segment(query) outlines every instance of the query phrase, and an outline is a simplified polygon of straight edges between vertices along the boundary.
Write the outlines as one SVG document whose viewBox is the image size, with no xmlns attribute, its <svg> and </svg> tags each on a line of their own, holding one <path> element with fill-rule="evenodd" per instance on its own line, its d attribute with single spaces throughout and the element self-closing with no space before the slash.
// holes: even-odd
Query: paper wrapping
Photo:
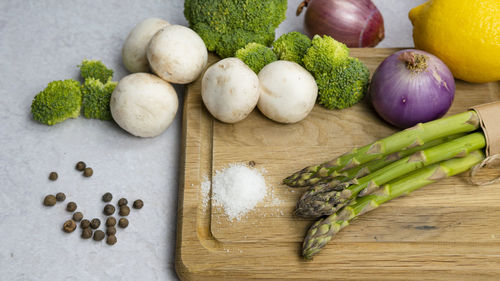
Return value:
<svg viewBox="0 0 500 281">
<path fill-rule="evenodd" d="M 487 157 L 495 155 L 500 153 L 500 101 L 496 101 L 498 102 L 494 102 L 475 106 L 470 109 L 476 111 L 480 120 L 480 125 L 483 130 L 486 140 L 486 148 L 485 152 Z"/>
</svg>

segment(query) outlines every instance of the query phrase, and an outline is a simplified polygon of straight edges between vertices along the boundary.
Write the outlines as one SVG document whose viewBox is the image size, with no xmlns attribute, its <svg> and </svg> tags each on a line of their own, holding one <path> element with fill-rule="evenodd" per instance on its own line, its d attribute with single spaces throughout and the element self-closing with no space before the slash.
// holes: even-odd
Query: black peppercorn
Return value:
<svg viewBox="0 0 500 281">
<path fill-rule="evenodd" d="M 56 194 L 56 200 L 60 202 L 64 201 L 66 198 L 65 194 L 61 192 L 60 192 Z"/>
<path fill-rule="evenodd" d="M 92 219 L 90 223 L 90 227 L 93 229 L 97 229 L 100 225 L 100 220 L 96 218 L 95 218 L 93 219 Z"/>
<path fill-rule="evenodd" d="M 83 176 L 87 177 L 91 177 L 93 174 L 93 169 L 89 167 L 88 167 L 84 169 Z"/>
<path fill-rule="evenodd" d="M 47 195 L 44 199 L 43 204 L 46 206 L 54 206 L 56 203 L 56 197 L 52 195 Z"/>
<path fill-rule="evenodd" d="M 120 206 L 120 207 L 124 205 L 127 205 L 128 204 L 128 200 L 125 198 L 121 198 L 118 202 L 118 206 Z"/>
<path fill-rule="evenodd" d="M 113 197 L 111 193 L 108 192 L 106 193 L 102 196 L 102 201 L 106 202 L 110 202 L 112 200 L 112 196 Z"/>
<path fill-rule="evenodd" d="M 124 205 L 120 207 L 119 214 L 121 216 L 128 216 L 130 212 L 130 208 L 126 205 Z"/>
<path fill-rule="evenodd" d="M 89 228 L 91 223 L 90 222 L 89 220 L 85 219 L 83 219 L 80 223 L 80 227 L 83 229 Z"/>
<path fill-rule="evenodd" d="M 84 239 L 88 239 L 92 237 L 92 229 L 88 228 L 84 228 L 82 231 L 81 237 Z"/>
<path fill-rule="evenodd" d="M 108 217 L 106 221 L 106 226 L 114 226 L 116 225 L 116 221 L 115 217 L 111 217 L 113 216 L 109 217 Z"/>
<path fill-rule="evenodd" d="M 67 205 L 66 210 L 70 212 L 74 212 L 77 208 L 77 204 L 74 202 L 69 202 Z"/>
<path fill-rule="evenodd" d="M 76 223 L 72 220 L 67 220 L 63 225 L 63 231 L 69 233 L 70 233 L 74 231 L 76 227 Z"/>
<path fill-rule="evenodd" d="M 118 222 L 119 227 L 124 228 L 126 228 L 128 226 L 129 222 L 126 218 L 120 218 Z"/>
<path fill-rule="evenodd" d="M 115 207 L 114 206 L 110 204 L 106 204 L 106 206 L 104 208 L 103 213 L 108 216 L 112 215 L 115 211 Z"/>
<path fill-rule="evenodd" d="M 96 241 L 100 241 L 104 239 L 105 235 L 103 231 L 101 230 L 97 230 L 94 232 L 93 239 Z"/>
<path fill-rule="evenodd" d="M 76 165 L 76 167 L 75 165 L 76 170 L 81 171 L 85 171 L 83 170 L 87 167 L 86 166 L 85 162 L 81 161 L 79 161 Z"/>
<path fill-rule="evenodd" d="M 108 228 L 107 226 L 106 233 L 108 236 L 113 235 L 117 234 L 116 233 L 116 228 L 113 226 L 109 226 Z"/>
<path fill-rule="evenodd" d="M 73 220 L 77 222 L 81 221 L 83 218 L 83 214 L 80 212 L 75 212 L 73 215 Z"/>
<path fill-rule="evenodd" d="M 52 181 L 54 181 L 58 179 L 58 175 L 57 172 L 51 172 L 49 175 L 49 179 Z"/>
<path fill-rule="evenodd" d="M 109 245 L 114 245 L 117 241 L 117 239 L 115 235 L 109 235 L 107 238 L 106 243 Z"/>
<path fill-rule="evenodd" d="M 144 204 L 142 200 L 138 199 L 139 200 L 135 200 L 133 204 L 133 208 L 137 209 L 141 209 L 142 208 Z"/>
</svg>

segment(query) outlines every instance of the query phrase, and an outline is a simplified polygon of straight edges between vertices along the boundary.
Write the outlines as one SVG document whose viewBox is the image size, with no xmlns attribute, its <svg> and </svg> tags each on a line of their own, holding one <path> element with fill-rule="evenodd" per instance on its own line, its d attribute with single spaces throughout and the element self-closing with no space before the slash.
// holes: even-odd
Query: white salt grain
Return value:
<svg viewBox="0 0 500 281">
<path fill-rule="evenodd" d="M 205 176 L 203 177 L 203 181 L 201 184 L 202 201 L 202 205 L 204 209 L 208 206 L 208 202 L 210 197 L 209 195 L 211 184 L 207 176 Z"/>
<path fill-rule="evenodd" d="M 214 204 L 222 207 L 230 220 L 238 220 L 257 205 L 267 194 L 266 186 L 264 177 L 256 169 L 252 169 L 242 164 L 231 164 L 229 167 L 219 171 L 217 171 L 213 179 L 212 192 L 212 199 Z"/>
</svg>

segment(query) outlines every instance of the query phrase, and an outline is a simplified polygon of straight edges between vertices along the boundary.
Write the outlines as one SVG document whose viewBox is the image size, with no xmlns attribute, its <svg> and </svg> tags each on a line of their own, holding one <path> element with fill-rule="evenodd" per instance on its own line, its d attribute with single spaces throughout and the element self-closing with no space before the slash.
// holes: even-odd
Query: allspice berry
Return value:
<svg viewBox="0 0 500 281">
<path fill-rule="evenodd" d="M 64 193 L 60 192 L 56 194 L 56 200 L 60 202 L 64 201 L 66 199 L 66 195 Z"/>
<path fill-rule="evenodd" d="M 138 199 L 139 200 L 135 200 L 133 204 L 133 208 L 137 209 L 141 209 L 142 208 L 144 204 L 142 200 Z"/>
<path fill-rule="evenodd" d="M 73 220 L 77 222 L 81 221 L 83 218 L 83 214 L 80 212 L 75 212 L 73 215 Z"/>
<path fill-rule="evenodd" d="M 57 201 L 55 196 L 51 195 L 47 195 L 44 199 L 43 204 L 46 206 L 53 206 L 56 204 L 56 200 Z"/>
<path fill-rule="evenodd" d="M 103 213 L 108 216 L 113 215 L 115 211 L 115 207 L 114 206 L 110 204 L 106 204 L 106 205 L 103 210 Z"/>
<path fill-rule="evenodd" d="M 126 228 L 127 227 L 129 223 L 128 219 L 124 218 L 120 218 L 118 222 L 119 227 L 124 228 Z"/>
<path fill-rule="evenodd" d="M 67 205 L 66 210 L 70 212 L 74 212 L 77 208 L 77 204 L 74 202 L 69 202 Z"/>
<path fill-rule="evenodd" d="M 113 216 L 109 217 L 106 220 L 106 226 L 114 226 L 116 225 L 116 221 L 115 217 L 111 217 Z"/>
<path fill-rule="evenodd" d="M 106 243 L 109 245 L 114 245 L 117 241 L 117 239 L 115 235 L 109 235 L 107 238 Z"/>
<path fill-rule="evenodd" d="M 76 223 L 72 220 L 67 220 L 63 225 L 63 231 L 69 233 L 70 233 L 74 231 L 76 227 Z"/>
<path fill-rule="evenodd" d="M 88 167 L 84 169 L 83 176 L 86 177 L 91 177 L 93 174 L 93 169 L 89 167 Z"/>
<path fill-rule="evenodd" d="M 96 230 L 93 235 L 93 240 L 98 241 L 100 241 L 104 239 L 105 235 L 103 231 L 101 230 Z"/>
<path fill-rule="evenodd" d="M 88 239 L 92 237 L 92 229 L 90 228 L 84 228 L 82 231 L 81 237 L 84 239 Z"/>
<path fill-rule="evenodd" d="M 126 205 L 124 205 L 120 207 L 119 214 L 121 216 L 128 216 L 130 212 L 130 208 Z"/>
<path fill-rule="evenodd" d="M 120 206 L 120 207 L 124 205 L 127 205 L 128 204 L 128 200 L 126 198 L 122 198 L 121 199 L 120 198 L 118 202 L 118 206 Z"/>
<path fill-rule="evenodd" d="M 90 223 L 90 227 L 93 229 L 97 229 L 100 225 L 100 223 L 101 223 L 99 219 L 95 218 L 93 219 L 92 219 Z"/>
<path fill-rule="evenodd" d="M 106 202 L 110 202 L 111 201 L 113 197 L 111 193 L 108 192 L 106 193 L 102 196 L 102 201 Z"/>
<path fill-rule="evenodd" d="M 91 223 L 90 222 L 89 220 L 85 219 L 83 219 L 80 223 L 80 227 L 83 229 L 89 228 Z"/>
<path fill-rule="evenodd" d="M 54 181 L 58 179 L 58 175 L 57 172 L 51 172 L 49 175 L 49 179 L 52 181 Z"/>
<path fill-rule="evenodd" d="M 106 228 L 106 233 L 108 236 L 113 235 L 117 234 L 116 233 L 116 228 L 114 226 L 110 226 Z"/>
<path fill-rule="evenodd" d="M 76 165 L 76 167 L 75 165 L 76 170 L 81 171 L 85 171 L 83 170 L 87 167 L 86 166 L 85 162 L 81 161 L 79 161 Z"/>
</svg>

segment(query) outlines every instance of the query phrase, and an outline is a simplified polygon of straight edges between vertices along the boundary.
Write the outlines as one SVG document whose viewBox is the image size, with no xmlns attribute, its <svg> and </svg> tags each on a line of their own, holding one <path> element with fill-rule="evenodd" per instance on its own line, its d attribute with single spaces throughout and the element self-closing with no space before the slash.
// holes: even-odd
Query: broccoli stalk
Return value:
<svg viewBox="0 0 500 281">
<path fill-rule="evenodd" d="M 248 43 L 245 47 L 236 51 L 236 57 L 240 59 L 247 65 L 256 73 L 257 73 L 266 65 L 272 62 L 277 60 L 277 57 L 273 51 L 269 48 L 261 44 L 257 43 Z"/>
<path fill-rule="evenodd" d="M 315 35 L 312 40 L 312 46 L 309 48 L 304 56 L 303 61 L 305 68 L 311 72 L 315 78 L 318 86 L 318 103 L 329 109 L 341 109 L 349 107 L 360 101 L 366 94 L 369 81 L 369 71 L 365 65 L 356 58 L 350 57 L 348 48 L 343 44 L 328 36 L 322 36 Z"/>
<path fill-rule="evenodd" d="M 215 51 L 220 57 L 224 58 L 234 56 L 236 51 L 241 48 L 252 42 L 259 43 L 269 47 L 275 37 L 275 30 L 284 19 L 287 7 L 287 0 L 270 0 L 266 1 L 256 0 L 186 0 L 184 6 L 184 14 L 191 28 L 200 35 L 209 51 Z"/>
<path fill-rule="evenodd" d="M 274 52 L 280 60 L 286 60 L 295 62 L 303 66 L 303 58 L 306 52 L 311 46 L 311 40 L 305 35 L 299 32 L 294 31 L 289 33 L 281 35 L 277 40 L 272 43 L 272 47 Z"/>
<path fill-rule="evenodd" d="M 82 109 L 83 115 L 87 118 L 99 119 L 105 121 L 112 120 L 112 116 L 110 110 L 110 103 L 111 95 L 113 91 L 117 84 L 117 82 L 109 81 L 104 84 L 100 80 L 90 77 L 86 79 L 82 89 Z"/>
<path fill-rule="evenodd" d="M 69 118 L 77 118 L 80 113 L 81 104 L 82 100 L 80 86 L 80 82 L 70 79 L 67 80 L 55 81 L 49 83 L 45 89 L 35 96 L 34 100 L 32 101 L 31 110 L 33 118 L 41 123 L 48 125 L 53 125 L 61 122 Z"/>
</svg>

